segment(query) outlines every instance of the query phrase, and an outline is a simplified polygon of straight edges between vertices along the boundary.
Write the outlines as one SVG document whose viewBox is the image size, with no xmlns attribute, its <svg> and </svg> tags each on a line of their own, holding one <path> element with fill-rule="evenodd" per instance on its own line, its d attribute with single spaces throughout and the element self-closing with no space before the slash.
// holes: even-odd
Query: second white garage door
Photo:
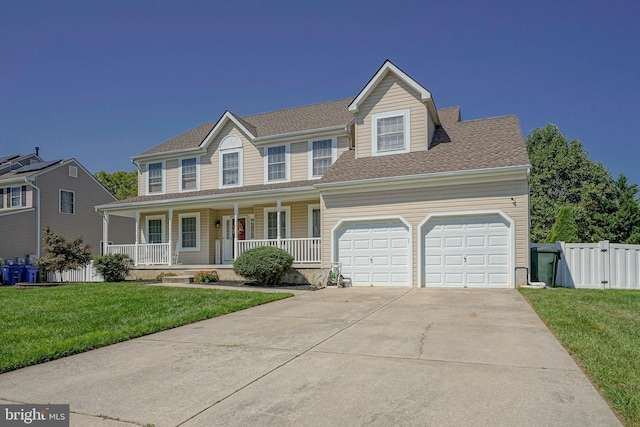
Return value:
<svg viewBox="0 0 640 427">
<path fill-rule="evenodd" d="M 410 241 L 408 227 L 400 221 L 387 221 L 383 222 L 345 224 L 337 232 L 338 252 L 338 259 L 342 264 L 343 276 L 351 280 L 353 286 L 410 286 Z"/>
<path fill-rule="evenodd" d="M 424 259 L 425 287 L 509 287 L 510 278 L 509 273 L 510 240 L 509 225 L 504 219 L 497 215 L 485 217 L 469 217 L 434 219 L 427 224 L 423 234 L 424 242 Z"/>
</svg>

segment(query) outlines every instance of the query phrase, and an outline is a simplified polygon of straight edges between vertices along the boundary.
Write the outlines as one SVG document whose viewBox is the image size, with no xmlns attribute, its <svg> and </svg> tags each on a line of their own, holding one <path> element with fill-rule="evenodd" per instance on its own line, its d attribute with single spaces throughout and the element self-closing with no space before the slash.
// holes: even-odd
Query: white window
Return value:
<svg viewBox="0 0 640 427">
<path fill-rule="evenodd" d="M 337 150 L 336 137 L 326 139 L 309 141 L 309 179 L 320 178 L 330 167 L 336 159 Z"/>
<path fill-rule="evenodd" d="M 23 201 L 23 188 L 19 186 L 17 187 L 12 187 L 10 188 L 9 199 L 8 207 L 18 207 L 23 206 L 22 199 Z M 26 195 L 25 193 L 25 197 L 26 199 Z"/>
<path fill-rule="evenodd" d="M 289 181 L 289 145 L 281 145 L 279 146 L 265 147 L 265 182 L 274 182 Z"/>
<path fill-rule="evenodd" d="M 150 216 L 146 217 L 146 221 L 147 225 L 146 230 L 147 231 L 146 236 L 147 243 L 164 243 L 164 229 L 165 229 L 164 225 L 165 217 L 162 215 L 158 216 Z"/>
<path fill-rule="evenodd" d="M 320 204 L 308 205 L 308 233 L 309 237 L 316 238 L 321 238 L 321 227 Z"/>
<path fill-rule="evenodd" d="M 239 137 L 233 135 L 229 135 L 223 139 L 220 145 L 220 158 L 219 169 L 220 173 L 219 177 L 220 183 L 220 187 L 233 187 L 242 185 L 242 166 L 243 162 L 242 149 L 242 143 Z"/>
<path fill-rule="evenodd" d="M 410 109 L 402 110 L 381 113 L 372 115 L 372 155 L 378 155 L 404 153 L 410 151 L 410 128 L 409 124 L 410 120 Z"/>
<path fill-rule="evenodd" d="M 73 191 L 63 190 L 61 189 L 59 193 L 59 212 L 66 214 L 75 214 L 75 194 Z"/>
<path fill-rule="evenodd" d="M 264 234 L 267 239 L 277 239 L 277 209 L 275 208 L 264 208 L 265 215 Z M 290 206 L 282 206 L 280 214 L 280 238 L 290 238 Z"/>
<path fill-rule="evenodd" d="M 179 214 L 179 225 L 180 247 L 182 251 L 196 251 L 200 250 L 200 213 L 190 213 L 188 214 Z"/>
<path fill-rule="evenodd" d="M 189 158 L 181 159 L 180 162 L 181 191 L 191 191 L 198 190 L 199 186 L 198 178 L 199 166 L 197 158 Z"/>
<path fill-rule="evenodd" d="M 160 193 L 164 193 L 165 189 L 164 181 L 164 165 L 162 161 L 157 163 L 152 163 L 148 164 L 148 194 Z"/>
<path fill-rule="evenodd" d="M 77 166 L 70 165 L 69 168 L 69 176 L 75 178 L 77 178 L 78 174 L 78 170 Z"/>
</svg>

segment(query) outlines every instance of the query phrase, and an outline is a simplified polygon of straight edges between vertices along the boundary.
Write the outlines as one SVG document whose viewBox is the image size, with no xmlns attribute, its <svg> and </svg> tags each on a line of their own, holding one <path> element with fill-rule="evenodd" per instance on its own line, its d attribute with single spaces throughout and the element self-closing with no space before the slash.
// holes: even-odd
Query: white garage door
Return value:
<svg viewBox="0 0 640 427">
<path fill-rule="evenodd" d="M 343 277 L 350 279 L 353 286 L 368 286 L 372 285 L 385 286 L 410 286 L 410 257 L 409 232 L 407 226 L 399 221 L 386 222 L 346 224 L 337 233 L 338 247 L 338 259 L 342 264 Z"/>
<path fill-rule="evenodd" d="M 505 220 L 497 215 L 488 217 L 469 217 L 436 219 L 429 222 L 424 231 L 424 255 L 425 286 L 446 287 L 509 287 L 509 259 L 510 249 L 509 226 Z"/>
</svg>

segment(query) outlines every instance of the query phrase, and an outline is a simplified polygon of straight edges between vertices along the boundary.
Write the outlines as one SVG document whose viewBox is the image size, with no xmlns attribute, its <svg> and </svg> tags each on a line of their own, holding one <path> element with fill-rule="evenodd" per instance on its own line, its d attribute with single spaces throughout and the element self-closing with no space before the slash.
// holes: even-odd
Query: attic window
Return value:
<svg viewBox="0 0 640 427">
<path fill-rule="evenodd" d="M 372 115 L 372 155 L 382 155 L 410 152 L 410 128 L 409 124 L 410 118 L 410 109 L 402 110 L 381 113 Z"/>
<path fill-rule="evenodd" d="M 69 176 L 75 178 L 77 178 L 78 174 L 78 168 L 75 166 L 69 166 Z"/>
</svg>

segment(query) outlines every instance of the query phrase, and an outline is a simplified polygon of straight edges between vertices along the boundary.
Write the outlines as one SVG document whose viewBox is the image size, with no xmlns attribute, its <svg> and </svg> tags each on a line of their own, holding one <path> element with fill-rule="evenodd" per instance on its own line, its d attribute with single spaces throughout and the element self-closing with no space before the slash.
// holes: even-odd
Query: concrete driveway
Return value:
<svg viewBox="0 0 640 427">
<path fill-rule="evenodd" d="M 449 290 L 351 288 L 302 293 L 295 297 L 43 364 L 0 375 L 0 403 L 70 403 L 72 426 L 126 426 L 137 425 L 174 426 L 300 426 L 417 425 L 452 426 L 610 426 L 621 425 L 597 391 L 516 290 Z"/>
</svg>

